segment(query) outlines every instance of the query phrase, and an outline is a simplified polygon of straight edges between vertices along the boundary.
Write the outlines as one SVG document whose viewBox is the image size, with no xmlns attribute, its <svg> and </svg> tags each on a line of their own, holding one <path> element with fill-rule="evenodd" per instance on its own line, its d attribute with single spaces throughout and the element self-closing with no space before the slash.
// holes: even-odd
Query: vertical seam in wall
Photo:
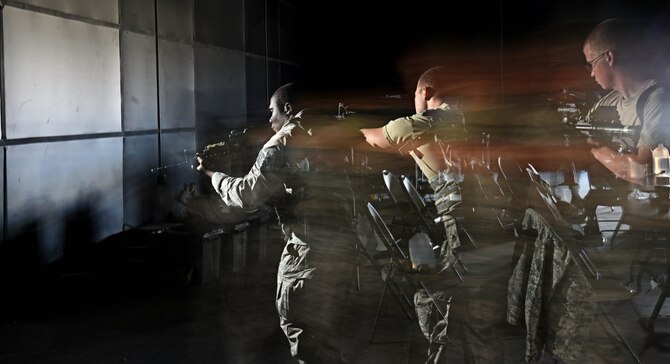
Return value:
<svg viewBox="0 0 670 364">
<path fill-rule="evenodd" d="M 500 28 L 499 32 L 500 36 L 499 51 L 500 73 L 500 100 L 501 104 L 500 107 L 504 107 L 504 89 L 503 58 L 503 0 L 499 0 L 499 14 Z"/>
<path fill-rule="evenodd" d="M 5 74 L 4 51 L 4 5 L 0 4 L 0 98 L 1 96 L 0 105 L 0 131 L 2 134 L 2 138 L 1 138 L 3 142 L 7 140 L 6 129 L 6 111 Z"/>
<path fill-rule="evenodd" d="M 159 50 L 159 40 L 158 7 L 158 0 L 154 0 L 154 15 L 155 47 L 156 75 L 156 91 L 157 95 L 156 104 L 157 109 L 156 110 L 157 131 L 158 161 L 158 167 L 162 166 L 162 138 L 161 125 L 160 102 L 160 73 Z M 161 172 L 159 172 L 158 179 L 161 180 Z"/>
<path fill-rule="evenodd" d="M 124 111 L 125 107 L 125 104 L 123 96 L 124 84 L 123 80 L 124 70 L 123 56 L 124 52 L 123 41 L 122 21 L 123 17 L 121 3 L 126 0 L 118 0 L 118 21 L 119 25 L 118 29 L 119 43 L 119 70 L 120 80 L 119 78 L 120 94 L 121 130 L 123 133 L 125 130 L 126 123 Z"/>
<path fill-rule="evenodd" d="M 7 139 L 6 130 L 6 108 L 5 75 L 4 52 L 4 4 L 0 4 L 0 99 L 0 131 L 2 134 L 1 139 L 4 143 Z M 8 179 L 7 174 L 7 153 L 8 149 L 6 145 L 3 148 L 3 173 L 2 182 L 3 180 L 2 195 L 3 199 L 2 204 L 3 208 L 2 215 L 3 232 L 2 237 L 2 242 L 7 241 L 8 231 L 7 233 L 8 221 L 8 203 L 7 198 L 8 194 L 7 187 L 7 183 Z"/>
<path fill-rule="evenodd" d="M 249 116 L 249 98 L 250 90 L 249 79 L 248 75 L 249 73 L 247 61 L 247 57 L 245 55 L 244 60 L 244 74 L 245 78 L 244 82 L 245 88 L 245 96 L 244 101 L 245 101 L 244 124 L 246 126 L 248 126 Z M 242 0 L 242 17 L 241 15 L 242 24 L 241 28 L 242 32 L 242 41 L 243 51 L 246 55 L 247 52 L 246 35 L 247 30 L 246 25 L 247 25 L 246 18 L 246 0 Z"/>
<path fill-rule="evenodd" d="M 265 72 L 265 94 L 266 96 L 264 102 L 268 101 L 270 97 L 270 85 L 269 62 L 269 48 L 268 43 L 269 33 L 269 29 L 268 18 L 269 20 L 268 11 L 268 3 L 267 5 L 268 0 L 264 0 L 264 29 L 265 35 L 264 39 L 265 43 L 264 46 L 265 54 L 264 52 Z"/>
<path fill-rule="evenodd" d="M 123 95 L 124 87 L 123 77 L 124 75 L 123 48 L 122 33 L 122 25 L 123 19 L 122 2 L 127 0 L 119 0 L 117 3 L 119 40 L 119 65 L 120 77 L 119 81 L 120 85 L 120 100 L 121 124 L 122 146 L 121 162 L 122 168 L 122 181 L 121 185 L 122 193 L 122 231 L 127 221 L 127 216 L 126 212 L 127 208 L 127 202 L 125 196 L 125 154 L 126 144 L 125 129 L 126 123 L 124 109 L 125 104 Z"/>
<path fill-rule="evenodd" d="M 241 28 L 242 32 L 242 40 L 243 50 L 246 54 L 247 50 L 246 39 L 246 22 L 246 2 L 245 0 L 241 0 L 242 2 L 242 17 L 241 15 L 242 24 Z"/>
<path fill-rule="evenodd" d="M 279 66 L 279 83 L 280 87 L 284 82 L 282 72 L 282 65 L 283 63 L 281 62 L 282 58 L 281 45 L 282 44 L 281 39 L 281 14 L 280 7 L 281 3 L 278 0 L 277 7 L 277 57 L 280 61 Z"/>
<path fill-rule="evenodd" d="M 194 108 L 194 125 L 195 153 L 199 152 L 198 151 L 199 139 L 199 133 L 197 132 L 199 124 L 198 110 L 198 74 L 197 69 L 198 53 L 196 49 L 196 17 L 195 0 L 191 2 L 192 10 L 191 16 L 192 18 L 191 40 L 192 44 L 193 60 L 193 88 L 194 92 L 193 96 Z"/>
</svg>

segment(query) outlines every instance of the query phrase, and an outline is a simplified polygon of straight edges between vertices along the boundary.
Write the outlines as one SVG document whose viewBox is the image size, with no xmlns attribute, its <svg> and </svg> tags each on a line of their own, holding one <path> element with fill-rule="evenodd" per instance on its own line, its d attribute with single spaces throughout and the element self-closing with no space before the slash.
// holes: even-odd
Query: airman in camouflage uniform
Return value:
<svg viewBox="0 0 670 364">
<path fill-rule="evenodd" d="M 276 303 L 281 327 L 289 341 L 291 353 L 301 363 L 342 363 L 342 313 L 346 312 L 345 305 L 354 267 L 355 235 L 352 228 L 352 217 L 346 206 L 348 186 L 344 176 L 336 166 L 318 167 L 316 161 L 333 161 L 338 159 L 324 157 L 324 153 L 332 153 L 333 149 L 322 149 L 323 144 L 315 141 L 318 132 L 309 128 L 309 121 L 301 112 L 295 113 L 296 97 L 295 85 L 289 84 L 278 89 L 273 95 L 270 102 L 272 128 L 276 133 L 261 149 L 251 170 L 243 177 L 232 177 L 220 172 L 209 171 L 201 157 L 198 170 L 210 176 L 213 187 L 227 205 L 252 210 L 264 204 L 274 206 L 286 244 L 280 259 L 277 277 L 277 294 Z"/>
</svg>

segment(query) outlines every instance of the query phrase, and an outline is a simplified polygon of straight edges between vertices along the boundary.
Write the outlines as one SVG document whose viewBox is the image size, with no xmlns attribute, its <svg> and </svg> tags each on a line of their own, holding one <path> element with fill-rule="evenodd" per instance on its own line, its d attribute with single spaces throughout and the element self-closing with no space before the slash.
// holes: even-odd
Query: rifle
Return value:
<svg viewBox="0 0 670 364">
<path fill-rule="evenodd" d="M 246 142 L 244 138 L 248 129 L 244 128 L 242 129 L 235 129 L 231 130 L 223 141 L 218 142 L 206 145 L 201 152 L 197 153 L 196 156 L 200 156 L 204 159 L 208 169 L 218 171 L 225 171 L 230 174 L 233 162 L 233 156 L 240 157 L 240 151 L 246 148 Z M 194 168 L 198 165 L 195 163 L 190 167 Z"/>
<path fill-rule="evenodd" d="M 637 126 L 629 126 L 609 124 L 589 123 L 578 123 L 574 125 L 575 129 L 581 132 L 585 135 L 597 141 L 614 147 L 613 149 L 621 153 L 635 153 L 637 152 L 634 145 L 627 140 L 635 140 L 639 138 L 641 127 Z"/>
<path fill-rule="evenodd" d="M 607 146 L 620 153 L 632 154 L 637 153 L 636 144 L 641 130 L 641 126 L 629 126 L 621 124 L 617 110 L 614 106 L 601 106 L 589 114 L 585 100 L 586 96 L 579 93 L 563 90 L 563 96 L 559 100 L 557 110 L 561 117 L 561 122 L 565 126 L 567 131 L 564 135 L 566 139 L 566 145 L 569 145 L 571 137 L 575 136 L 584 140 L 589 138 L 599 143 Z"/>
</svg>

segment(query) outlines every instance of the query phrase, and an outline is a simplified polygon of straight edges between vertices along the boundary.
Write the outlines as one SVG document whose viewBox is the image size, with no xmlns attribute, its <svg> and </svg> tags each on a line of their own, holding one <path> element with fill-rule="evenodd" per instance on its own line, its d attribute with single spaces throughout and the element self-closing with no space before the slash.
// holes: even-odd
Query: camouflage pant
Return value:
<svg viewBox="0 0 670 364">
<path fill-rule="evenodd" d="M 429 184 L 434 192 L 435 205 L 439 214 L 449 214 L 461 201 L 461 192 L 457 180 L 457 175 L 455 171 L 448 170 L 440 172 L 428 180 Z"/>
<path fill-rule="evenodd" d="M 446 241 L 441 245 L 440 254 L 440 258 L 441 270 L 443 271 L 451 267 L 454 263 L 456 259 L 455 254 L 455 249 L 461 246 L 457 230 L 456 221 L 454 217 L 445 214 L 442 218 L 446 235 Z"/>
<path fill-rule="evenodd" d="M 419 326 L 425 338 L 429 341 L 429 345 L 426 363 L 440 363 L 440 359 L 443 355 L 443 350 L 448 341 L 447 332 L 449 311 L 451 303 L 451 297 L 447 297 L 446 291 L 427 292 L 425 289 L 419 289 L 414 296 L 414 302 Z"/>
<path fill-rule="evenodd" d="M 439 263 L 441 272 L 430 279 L 429 286 L 441 287 L 435 290 L 427 291 L 428 288 L 421 288 L 414 294 L 414 302 L 419 326 L 424 336 L 428 340 L 429 344 L 425 363 L 436 364 L 444 362 L 444 349 L 448 341 L 447 332 L 451 302 L 451 297 L 446 290 L 442 288 L 448 277 L 446 271 L 456 262 L 455 250 L 460 244 L 457 232 L 455 219 L 451 216 L 444 214 L 443 219 L 446 235 L 446 241 L 441 245 Z"/>
<path fill-rule="evenodd" d="M 277 286 L 276 305 L 280 320 L 280 325 L 289 342 L 292 355 L 302 363 L 342 363 L 342 341 L 345 336 L 343 329 L 343 321 L 351 279 L 354 275 L 353 256 L 344 252 L 336 252 L 337 246 L 347 245 L 346 236 L 330 233 L 311 239 L 312 245 L 287 243 L 282 254 L 277 275 Z"/>
</svg>

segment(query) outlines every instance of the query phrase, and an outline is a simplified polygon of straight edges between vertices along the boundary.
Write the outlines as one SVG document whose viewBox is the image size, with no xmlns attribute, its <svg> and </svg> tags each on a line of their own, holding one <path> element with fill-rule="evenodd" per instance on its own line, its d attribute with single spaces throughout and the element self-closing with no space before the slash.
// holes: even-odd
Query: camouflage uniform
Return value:
<svg viewBox="0 0 670 364">
<path fill-rule="evenodd" d="M 342 173 L 332 166 L 319 169 L 314 160 L 335 160 L 322 158 L 325 151 L 315 149 L 311 130 L 304 130 L 300 116 L 289 120 L 261 149 L 251 170 L 243 177 L 237 178 L 215 173 L 212 178 L 212 184 L 227 205 L 253 210 L 265 202 L 275 207 L 286 244 L 280 259 L 277 277 L 277 294 L 276 303 L 281 327 L 289 341 L 291 353 L 302 362 L 326 363 L 337 363 L 341 361 L 341 324 L 350 282 L 354 273 L 353 258 L 355 237 L 346 203 L 348 189 Z"/>
<path fill-rule="evenodd" d="M 384 134 L 388 142 L 399 149 L 401 153 L 405 152 L 409 153 L 427 178 L 434 192 L 437 211 L 442 217 L 446 231 L 447 243 L 443 245 L 442 258 L 445 268 L 453 262 L 453 250 L 461 245 L 457 235 L 455 221 L 450 214 L 452 210 L 460 201 L 460 190 L 458 184 L 458 171 L 450 160 L 448 156 L 443 154 L 446 150 L 446 144 L 452 139 L 457 139 L 462 135 L 464 128 L 464 118 L 461 113 L 453 110 L 446 103 L 435 109 L 428 109 L 418 114 L 393 120 L 383 127 Z M 440 169 L 435 167 L 445 164 L 445 158 L 450 166 L 445 169 Z"/>
<path fill-rule="evenodd" d="M 455 261 L 454 250 L 460 246 L 455 220 L 450 214 L 454 207 L 461 201 L 458 180 L 459 174 L 446 152 L 449 141 L 461 137 L 464 130 L 464 118 L 461 113 L 451 109 L 449 105 L 443 104 L 435 109 L 429 109 L 417 114 L 392 120 L 383 127 L 384 135 L 390 144 L 397 147 L 401 153 L 409 153 L 427 178 L 434 193 L 436 207 L 445 227 L 446 241 L 441 245 L 440 260 L 442 270 L 449 268 Z M 435 290 L 429 294 L 422 289 L 415 293 L 414 302 L 420 328 L 429 343 L 427 363 L 437 363 L 443 360 L 444 347 L 447 343 L 448 314 L 451 299 L 444 290 Z M 445 169 L 435 167 L 445 165 L 449 166 Z"/>
<path fill-rule="evenodd" d="M 579 362 L 582 352 L 586 347 L 589 337 L 589 330 L 594 318 L 595 307 L 592 301 L 593 292 L 589 283 L 583 273 L 575 263 L 574 257 L 563 241 L 545 219 L 533 209 L 527 209 L 523 222 L 523 230 L 532 230 L 538 233 L 534 241 L 527 241 L 509 282 L 507 320 L 510 324 L 519 325 L 525 322 L 526 330 L 526 361 L 536 360 L 545 348 L 556 357 L 568 363 Z"/>
</svg>

